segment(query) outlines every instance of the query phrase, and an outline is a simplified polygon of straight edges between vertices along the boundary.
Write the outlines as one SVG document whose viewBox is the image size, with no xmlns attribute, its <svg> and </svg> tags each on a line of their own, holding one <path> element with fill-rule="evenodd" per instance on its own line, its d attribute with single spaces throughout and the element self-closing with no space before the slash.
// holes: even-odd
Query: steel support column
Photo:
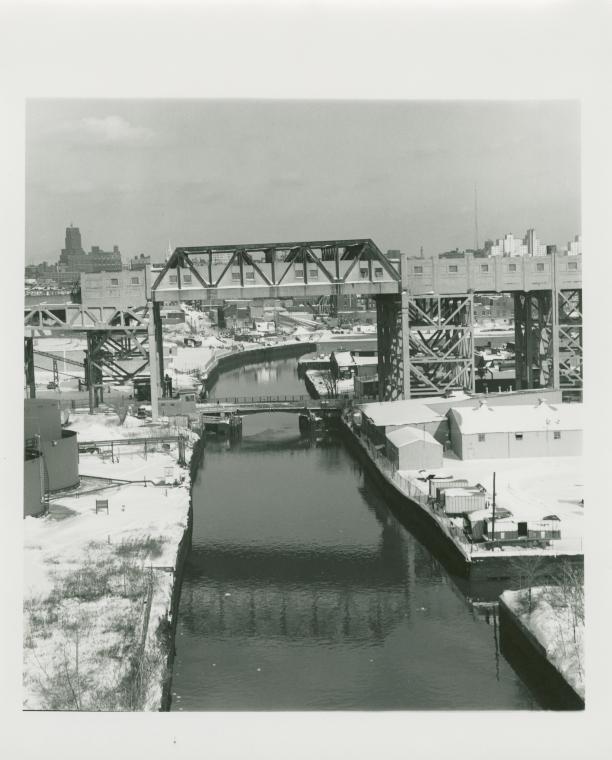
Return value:
<svg viewBox="0 0 612 760">
<path fill-rule="evenodd" d="M 378 351 L 378 371 L 379 401 L 389 401 L 404 398 L 404 381 L 401 296 L 397 295 L 376 296 Z"/>
<path fill-rule="evenodd" d="M 163 336 L 161 314 L 161 303 L 155 302 L 152 306 L 152 319 L 154 326 L 156 346 L 158 361 L 158 379 L 160 387 L 162 391 L 162 396 L 166 398 L 167 394 L 166 385 L 164 381 L 164 369 L 163 346 Z"/>
<path fill-rule="evenodd" d="M 386 401 L 417 396 L 440 395 L 448 391 L 461 389 L 474 390 L 473 298 L 471 293 L 448 296 L 413 297 L 403 288 L 400 296 L 376 296 L 377 310 L 378 344 L 379 400 Z"/>
<path fill-rule="evenodd" d="M 555 382 L 554 359 L 555 350 L 554 331 L 555 316 L 553 306 L 552 291 L 545 290 L 514 293 L 516 390 L 520 389 L 554 387 Z"/>
<path fill-rule="evenodd" d="M 29 398 L 36 398 L 35 374 L 34 357 L 33 338 L 24 338 L 24 357 L 25 379 L 25 383 L 29 393 Z"/>
<path fill-rule="evenodd" d="M 161 329 L 156 331 L 154 304 L 150 304 L 151 307 L 149 312 L 151 316 L 149 320 L 148 328 L 149 336 L 149 358 L 150 380 L 152 415 L 152 420 L 156 422 L 159 417 L 159 399 L 160 395 L 158 347 L 157 332 L 161 333 Z"/>
<path fill-rule="evenodd" d="M 571 290 L 560 290 L 558 294 L 558 320 L 559 364 L 560 388 L 565 389 L 581 389 L 583 384 L 583 353 L 582 292 L 581 288 Z"/>
</svg>

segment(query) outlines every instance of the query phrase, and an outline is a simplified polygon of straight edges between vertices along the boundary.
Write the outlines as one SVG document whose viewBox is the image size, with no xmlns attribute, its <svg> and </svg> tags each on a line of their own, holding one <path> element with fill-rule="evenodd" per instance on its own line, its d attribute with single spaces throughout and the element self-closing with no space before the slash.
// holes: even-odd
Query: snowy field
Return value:
<svg viewBox="0 0 612 760">
<path fill-rule="evenodd" d="M 122 447 L 118 463 L 96 454 L 80 454 L 79 475 L 170 483 L 162 486 L 135 484 L 111 487 L 94 493 L 67 493 L 52 500 L 48 516 L 24 519 L 24 705 L 25 709 L 156 710 L 160 709 L 167 652 L 160 631 L 167 627 L 178 547 L 187 525 L 189 502 L 189 476 L 187 470 L 176 465 L 176 451 L 148 453 L 146 457 L 140 447 Z M 97 440 L 145 434 L 141 421 L 128 417 L 125 426 L 119 426 L 116 415 L 78 415 L 71 429 L 77 429 L 81 440 Z M 96 513 L 96 499 L 108 499 L 109 510 Z"/>
<path fill-rule="evenodd" d="M 529 592 L 525 589 L 518 591 L 505 591 L 501 598 L 535 637 L 544 648 L 548 659 L 578 694 L 584 699 L 585 693 L 584 652 L 584 619 L 583 592 L 579 586 L 569 587 L 562 589 L 547 587 L 536 587 L 532 589 L 532 603 L 530 612 L 527 597 Z"/>
</svg>

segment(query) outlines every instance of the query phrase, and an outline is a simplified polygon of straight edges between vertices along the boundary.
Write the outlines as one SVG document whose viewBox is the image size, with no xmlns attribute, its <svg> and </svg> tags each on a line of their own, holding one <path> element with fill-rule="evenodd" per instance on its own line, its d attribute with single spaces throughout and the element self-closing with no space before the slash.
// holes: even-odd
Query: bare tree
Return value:
<svg viewBox="0 0 612 760">
<path fill-rule="evenodd" d="M 532 610 L 532 589 L 542 577 L 545 571 L 545 563 L 542 555 L 522 555 L 515 557 L 512 561 L 512 566 L 514 573 L 517 577 L 520 589 L 527 589 L 528 595 L 528 610 L 530 614 Z"/>
<path fill-rule="evenodd" d="M 328 398 L 338 398 L 338 379 L 330 370 L 326 370 L 328 371 L 321 372 L 320 376 L 326 390 Z"/>
</svg>

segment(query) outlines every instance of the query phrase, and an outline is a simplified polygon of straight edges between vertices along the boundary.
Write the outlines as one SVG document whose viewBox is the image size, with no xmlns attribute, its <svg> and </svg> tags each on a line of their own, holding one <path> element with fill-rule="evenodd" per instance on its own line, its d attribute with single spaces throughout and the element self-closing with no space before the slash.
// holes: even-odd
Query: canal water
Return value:
<svg viewBox="0 0 612 760">
<path fill-rule="evenodd" d="M 296 414 L 257 414 L 245 417 L 242 441 L 231 446 L 209 438 L 203 462 L 193 486 L 194 525 L 192 550 L 186 565 L 179 612 L 172 689 L 172 709 L 181 711 L 218 710 L 538 709 L 537 701 L 499 652 L 497 620 L 474 612 L 444 566 L 392 515 L 381 494 L 338 439 L 313 444 L 299 436 Z M 255 395 L 255 384 L 262 395 L 303 393 L 295 359 L 236 370 L 220 377 L 218 395 Z"/>
</svg>

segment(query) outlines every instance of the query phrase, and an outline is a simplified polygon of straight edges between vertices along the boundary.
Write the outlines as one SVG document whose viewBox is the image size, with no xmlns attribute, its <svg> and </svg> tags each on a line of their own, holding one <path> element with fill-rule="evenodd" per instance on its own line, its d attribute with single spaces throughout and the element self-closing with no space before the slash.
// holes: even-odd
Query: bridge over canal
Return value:
<svg viewBox="0 0 612 760">
<path fill-rule="evenodd" d="M 176 249 L 154 282 L 148 307 L 140 311 L 98 307 L 100 314 L 79 305 L 25 307 L 27 384 L 34 389 L 32 337 L 75 330 L 88 335 L 89 388 L 100 387 L 103 367 L 118 372 L 116 358 L 123 353 L 144 359 L 132 374 L 136 376 L 149 363 L 154 410 L 162 393 L 163 364 L 161 306 L 164 302 L 213 302 L 226 299 L 337 297 L 343 295 L 367 295 L 377 302 L 377 319 L 379 396 L 382 400 L 439 394 L 456 389 L 474 390 L 475 379 L 473 294 L 508 293 L 514 297 L 517 388 L 549 387 L 563 389 L 582 388 L 582 257 L 556 253 L 548 256 L 500 257 L 475 257 L 468 253 L 463 258 L 431 259 L 401 257 L 399 263 L 390 261 L 370 239 L 180 247 Z"/>
</svg>

